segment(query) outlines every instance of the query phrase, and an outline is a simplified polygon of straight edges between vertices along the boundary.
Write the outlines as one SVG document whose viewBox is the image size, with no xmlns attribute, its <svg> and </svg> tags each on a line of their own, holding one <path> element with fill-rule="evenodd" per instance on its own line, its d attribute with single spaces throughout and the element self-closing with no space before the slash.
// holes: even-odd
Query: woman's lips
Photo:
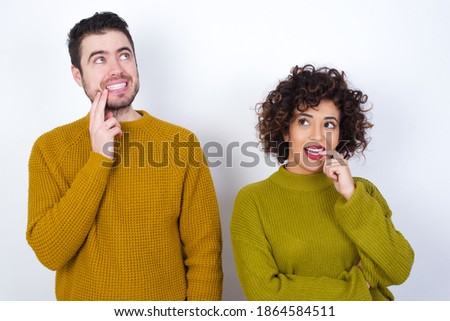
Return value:
<svg viewBox="0 0 450 321">
<path fill-rule="evenodd" d="M 308 146 L 304 148 L 304 151 L 307 157 L 312 160 L 315 161 L 319 160 L 324 157 L 319 153 L 325 151 L 325 149 L 324 147 L 319 145 L 314 145 L 316 146 Z"/>
</svg>

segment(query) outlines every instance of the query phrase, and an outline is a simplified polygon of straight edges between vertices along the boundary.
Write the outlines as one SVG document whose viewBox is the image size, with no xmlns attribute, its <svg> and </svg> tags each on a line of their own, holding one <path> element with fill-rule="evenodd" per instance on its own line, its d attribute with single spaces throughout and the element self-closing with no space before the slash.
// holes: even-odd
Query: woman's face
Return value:
<svg viewBox="0 0 450 321">
<path fill-rule="evenodd" d="M 289 134 L 285 136 L 286 140 L 290 141 L 290 146 L 288 158 L 287 170 L 293 172 L 300 174 L 311 174 L 321 172 L 325 159 L 319 152 L 327 150 L 334 150 L 339 142 L 339 134 L 340 112 L 337 106 L 330 100 L 322 100 L 319 105 L 313 108 L 309 108 L 302 112 L 296 111 L 291 121 L 289 129 Z"/>
</svg>

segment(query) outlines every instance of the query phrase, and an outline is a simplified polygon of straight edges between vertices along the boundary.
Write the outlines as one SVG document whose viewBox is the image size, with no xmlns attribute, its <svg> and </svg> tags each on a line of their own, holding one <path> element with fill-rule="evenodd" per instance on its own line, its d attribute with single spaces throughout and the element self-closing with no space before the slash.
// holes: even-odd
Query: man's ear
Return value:
<svg viewBox="0 0 450 321">
<path fill-rule="evenodd" d="M 80 87 L 83 87 L 82 79 L 82 75 L 80 69 L 79 69 L 73 65 L 71 67 L 72 74 L 74 79 Z"/>
</svg>

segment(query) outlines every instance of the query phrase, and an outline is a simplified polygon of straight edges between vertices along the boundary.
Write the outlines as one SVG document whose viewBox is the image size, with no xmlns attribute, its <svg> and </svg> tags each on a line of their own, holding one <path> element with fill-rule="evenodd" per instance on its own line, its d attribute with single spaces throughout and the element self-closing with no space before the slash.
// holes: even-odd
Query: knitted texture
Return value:
<svg viewBox="0 0 450 321">
<path fill-rule="evenodd" d="M 391 212 L 384 198 L 372 183 L 362 178 L 355 178 L 356 186 L 354 195 L 347 201 L 335 190 L 333 182 L 322 173 L 307 175 L 301 175 L 289 172 L 283 166 L 266 180 L 246 186 L 238 193 L 231 222 L 231 236 L 238 274 L 245 294 L 249 300 L 393 300 L 393 296 L 386 286 L 403 283 L 408 277 L 413 264 L 414 254 L 409 244 L 401 234 L 395 229 L 391 220 Z M 362 269 L 356 266 L 361 259 Z M 371 284 L 370 290 L 365 280 Z"/>
<path fill-rule="evenodd" d="M 136 121 L 120 123 L 124 135 L 116 140 L 116 155 L 114 163 L 102 155 L 91 151 L 89 124 L 89 115 L 75 122 L 55 129 L 41 136 L 33 146 L 29 162 L 29 211 L 27 231 L 27 240 L 41 262 L 48 268 L 56 271 L 56 296 L 58 300 L 220 300 L 222 291 L 221 242 L 221 232 L 218 207 L 212 180 L 197 138 L 187 130 L 155 118 L 143 111 L 138 111 L 143 117 Z"/>
</svg>

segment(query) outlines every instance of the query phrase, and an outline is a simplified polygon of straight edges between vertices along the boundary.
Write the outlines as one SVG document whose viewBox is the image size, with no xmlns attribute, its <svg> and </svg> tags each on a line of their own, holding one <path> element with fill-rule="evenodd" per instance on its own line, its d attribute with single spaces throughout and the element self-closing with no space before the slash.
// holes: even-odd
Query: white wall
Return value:
<svg viewBox="0 0 450 321">
<path fill-rule="evenodd" d="M 396 226 L 412 244 L 417 257 L 411 275 L 406 283 L 392 289 L 398 300 L 450 300 L 450 233 L 449 172 L 450 106 L 447 98 L 450 70 L 450 4 L 444 0 L 366 1 L 350 0 L 332 1 L 246 1 L 242 0 L 200 1 L 167 0 L 155 1 L 26 1 L 16 0 L 0 4 L 0 40 L 1 44 L 0 75 L 1 110 L 0 257 L 0 300 L 54 300 L 54 273 L 45 269 L 38 261 L 25 240 L 28 184 L 27 162 L 33 142 L 42 133 L 84 116 L 90 108 L 90 103 L 71 77 L 70 62 L 65 43 L 68 31 L 75 23 L 97 11 L 114 11 L 127 20 L 135 40 L 141 80 L 141 90 L 134 105 L 168 121 L 179 124 L 196 132 L 203 143 L 217 141 L 225 147 L 232 142 L 256 141 L 254 107 L 289 71 L 292 66 L 309 62 L 345 70 L 352 84 L 367 93 L 372 104 L 373 138 L 365 160 L 352 162 L 353 173 L 370 179 L 377 185 L 392 207 Z M 276 169 L 262 162 L 255 168 L 241 168 L 238 162 L 247 160 L 236 147 L 230 159 L 231 167 L 222 166 L 212 169 L 221 211 L 224 245 L 224 300 L 245 300 L 236 275 L 229 235 L 229 223 L 235 195 L 242 186 L 265 178 Z"/>
</svg>

